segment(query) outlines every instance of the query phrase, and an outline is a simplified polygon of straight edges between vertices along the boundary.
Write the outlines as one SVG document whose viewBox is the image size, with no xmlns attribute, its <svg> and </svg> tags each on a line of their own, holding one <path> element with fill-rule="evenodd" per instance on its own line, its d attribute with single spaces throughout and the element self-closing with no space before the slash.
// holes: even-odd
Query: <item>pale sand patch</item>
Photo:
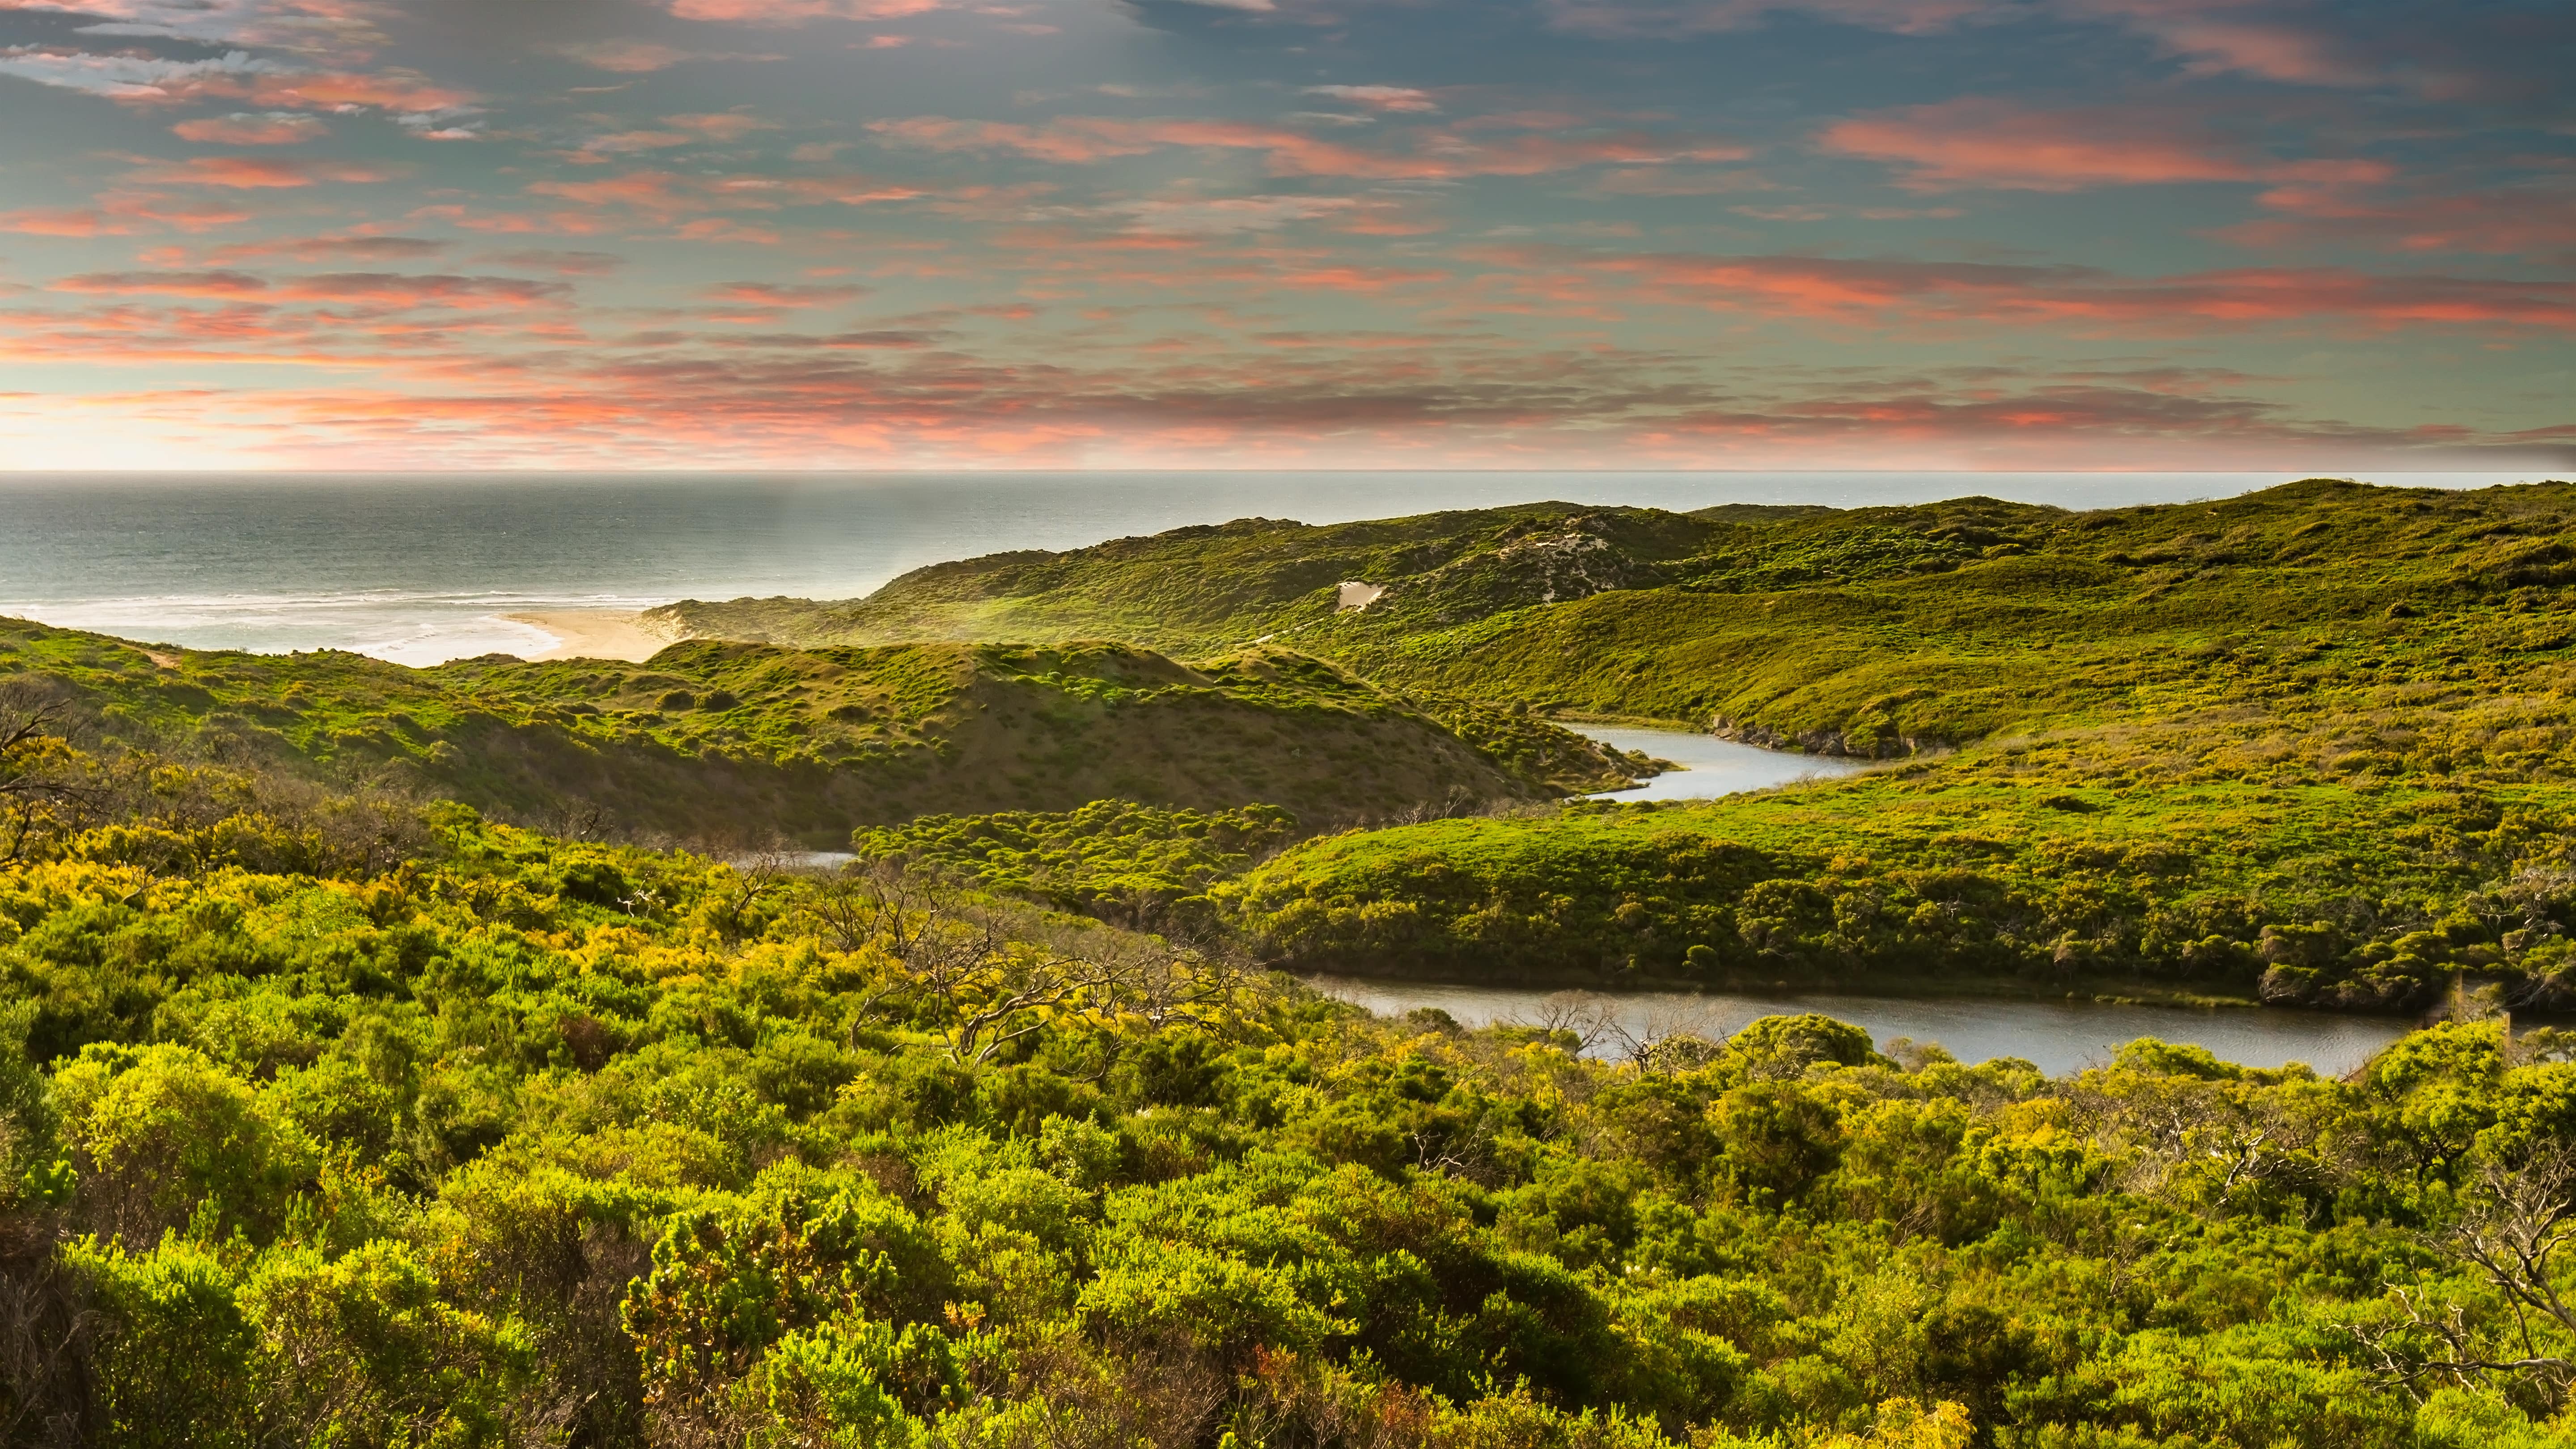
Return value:
<svg viewBox="0 0 2576 1449">
<path fill-rule="evenodd" d="M 1365 610 L 1385 595 L 1386 587 L 1360 581 L 1345 581 L 1340 583 L 1337 598 L 1337 611 L 1356 611 Z"/>
<path fill-rule="evenodd" d="M 508 614 L 506 618 L 538 628 L 556 639 L 555 646 L 527 657 L 535 660 L 589 658 L 643 663 L 672 641 L 645 627 L 638 613 L 608 610 L 567 610 Z"/>
</svg>

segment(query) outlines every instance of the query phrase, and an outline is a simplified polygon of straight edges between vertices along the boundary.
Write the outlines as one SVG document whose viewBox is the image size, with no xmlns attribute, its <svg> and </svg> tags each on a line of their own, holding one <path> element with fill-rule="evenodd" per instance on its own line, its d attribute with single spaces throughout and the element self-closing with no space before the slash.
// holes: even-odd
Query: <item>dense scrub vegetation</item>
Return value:
<svg viewBox="0 0 2576 1449">
<path fill-rule="evenodd" d="M 2353 780 L 2268 754 L 2271 742 L 2143 730 L 2123 738 L 2063 738 L 1716 802 L 1588 803 L 1551 817 L 1457 820 L 1339 835 L 1298 847 L 1215 889 L 1218 902 L 1284 963 L 1360 972 L 1391 962 L 1449 977 L 1823 988 L 2177 996 L 2352 1007 L 2422 1006 L 2442 996 L 2459 972 L 2506 985 L 2517 1007 L 2576 1006 L 2576 861 L 2569 858 L 2576 789 L 2415 777 Z"/>
<path fill-rule="evenodd" d="M 334 797 L 241 771 L 82 752 L 21 716 L 0 765 L 0 1432 L 10 1443 L 135 1445 L 1582 1446 L 1586 1449 L 2455 1449 L 2576 1444 L 2563 1410 L 2576 1362 L 2561 1256 L 2576 1205 L 2576 1073 L 2557 1038 L 2462 1022 L 2406 1038 L 2351 1082 L 2227 1066 L 2196 1050 L 2138 1042 L 2105 1067 L 2055 1081 L 2009 1059 L 1972 1066 L 1813 1016 L 1609 1045 L 1579 998 L 1529 1026 L 1463 1033 L 1435 1013 L 1379 1022 L 1208 953 L 955 890 L 920 868 L 803 876 L 509 829 L 462 807 Z M 1211 857 L 1257 850 L 1270 816 L 1105 819 L 1107 831 L 1199 839 Z M 969 827 L 923 822 L 906 848 L 923 857 Z"/>
<path fill-rule="evenodd" d="M 1255 806 L 1220 812 L 1171 811 L 1108 799 L 1066 813 L 1013 812 L 974 816 L 933 815 L 898 826 L 858 831 L 851 844 L 865 862 L 928 869 L 978 887 L 1129 925 L 1198 935 L 1222 928 L 1208 888 L 1240 873 L 1300 834 L 1293 816 L 1275 807 Z"/>
<path fill-rule="evenodd" d="M 1190 667 L 1134 647 L 1093 643 L 1044 649 L 946 644 L 805 651 L 699 641 L 676 644 L 643 666 L 585 659 L 533 665 L 500 655 L 420 671 L 340 652 L 282 657 L 180 650 L 0 619 L 0 684 L 62 700 L 107 739 L 203 757 L 289 766 L 319 778 L 408 789 L 583 833 L 659 833 L 691 840 L 785 838 L 836 847 L 855 824 L 893 823 L 930 810 L 1066 809 L 1109 795 L 1199 810 L 1274 803 L 1317 828 L 1438 808 L 1459 809 L 1619 784 L 1644 766 L 1526 714 L 1449 697 L 1397 695 L 1288 650 L 1252 649 Z"/>
</svg>

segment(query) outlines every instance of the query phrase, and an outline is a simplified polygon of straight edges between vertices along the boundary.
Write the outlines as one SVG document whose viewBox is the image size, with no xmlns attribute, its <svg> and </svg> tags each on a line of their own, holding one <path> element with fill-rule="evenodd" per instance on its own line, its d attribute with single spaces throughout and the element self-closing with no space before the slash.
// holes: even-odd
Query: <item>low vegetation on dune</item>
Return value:
<svg viewBox="0 0 2576 1449">
<path fill-rule="evenodd" d="M 0 685 L 59 699 L 104 739 L 452 798 L 524 820 L 739 843 L 778 837 L 837 847 L 854 825 L 897 822 L 925 812 L 1069 808 L 1110 795 L 1199 810 L 1274 803 L 1315 827 L 1528 800 L 1620 783 L 1644 766 L 1525 713 L 1443 696 L 1400 695 L 1288 650 L 1255 649 L 1189 666 L 1133 646 L 1093 643 L 1041 648 L 947 643 L 806 651 L 698 640 L 676 644 L 642 666 L 587 659 L 533 664 L 498 655 L 420 671 L 344 653 L 273 656 L 179 650 L 0 620 Z"/>
<path fill-rule="evenodd" d="M 1667 579 L 1657 560 L 1683 558 L 1736 531 L 1722 524 L 1650 509 L 1586 509 L 1561 503 L 1321 526 L 1256 518 L 1119 540 L 1060 553 L 1020 552 L 940 564 L 909 572 L 865 599 L 826 603 L 786 598 L 680 603 L 650 611 L 656 626 L 685 634 L 810 646 L 954 639 L 1042 641 L 1111 636 L 1186 656 L 1222 652 L 1268 636 L 1300 635 L 1337 615 L 1344 582 L 1388 586 L 1387 610 L 1434 617 L 1477 618 L 1517 603 L 1538 603 Z M 1763 517 L 1827 510 L 1754 510 Z"/>
<path fill-rule="evenodd" d="M 2009 1058 L 1974 1066 L 1812 1015 L 1623 1038 L 1592 1002 L 1559 999 L 1534 1023 L 1466 1032 L 1435 1012 L 1379 1021 L 1211 953 L 959 889 L 917 869 L 799 875 L 510 829 L 461 806 L 330 795 L 249 769 L 89 753 L 20 714 L 0 760 L 0 1439 L 30 1444 L 1141 1449 L 2565 1449 L 2576 1340 L 2556 1269 L 2576 1210 L 2576 1070 L 2560 1037 L 2454 1023 L 2404 1039 L 2351 1081 L 2229 1066 L 2198 1050 L 2138 1041 L 2098 1068 L 2054 1079 Z M 1107 812 L 1103 832 L 1196 839 L 1204 865 L 1262 849 L 1273 815 Z M 915 856 L 970 826 L 918 821 Z M 1048 825 L 1020 820 L 1021 844 L 1048 857 Z"/>
</svg>

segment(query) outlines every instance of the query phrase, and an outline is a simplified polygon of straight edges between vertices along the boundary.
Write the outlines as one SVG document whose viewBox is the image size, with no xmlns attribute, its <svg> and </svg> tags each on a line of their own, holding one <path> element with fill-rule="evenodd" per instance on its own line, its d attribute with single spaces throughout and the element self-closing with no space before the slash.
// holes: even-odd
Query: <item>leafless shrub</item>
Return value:
<svg viewBox="0 0 2576 1449">
<path fill-rule="evenodd" d="M 974 896 L 951 878 L 888 861 L 853 867 L 815 884 L 799 898 L 799 908 L 824 938 L 846 954 L 874 949 L 893 966 L 860 1001 L 861 1015 L 893 1009 L 932 1009 L 950 1026 L 949 1056 L 960 1063 L 984 1063 L 1066 1014 L 1133 1022 L 1149 1031 L 1219 1024 L 1231 1010 L 1249 974 L 1231 955 Z"/>
<path fill-rule="evenodd" d="M 76 1277 L 61 1265 L 56 1250 L 61 1234 L 55 1214 L 20 1212 L 0 1221 L 0 1444 L 68 1447 L 86 1442 L 93 1393 L 88 1364 L 97 1319 Z"/>
<path fill-rule="evenodd" d="M 1695 1000 L 1659 1001 L 1634 1028 L 1614 1019 L 1609 1040 L 1623 1059 L 1645 1073 L 1688 1071 L 1706 1065 L 1724 1050 L 1729 1029 L 1722 1013 L 1706 1002 Z"/>
<path fill-rule="evenodd" d="M 1539 1002 L 1534 1015 L 1526 1024 L 1549 1033 L 1566 1032 L 1576 1037 L 1578 1054 L 1590 1054 L 1595 1048 L 1621 1034 L 1617 999 L 1600 993 L 1573 991 L 1551 993 Z"/>
<path fill-rule="evenodd" d="M 1232 1384 L 1223 1367 L 1184 1343 L 1125 1344 L 1108 1354 L 1095 1353 L 1076 1340 L 1062 1339 L 1023 1347 L 1008 1393 L 1028 1410 L 1012 1419 L 1008 1432 L 992 1442 L 1015 1449 L 1185 1449 L 1208 1442 Z"/>
<path fill-rule="evenodd" d="M 2385 1315 L 2349 1325 L 2349 1330 L 2382 1377 L 2421 1397 L 2422 1386 L 2446 1381 L 2468 1385 L 2504 1380 L 2529 1384 L 2555 1405 L 2564 1401 L 2576 1379 L 2576 1360 L 2563 1345 L 2576 1335 L 2576 1310 L 2561 1293 L 2562 1263 L 2576 1237 L 2576 1151 L 2554 1144 L 2518 1167 L 2491 1160 L 2480 1165 L 2462 1196 L 2463 1209 L 2455 1224 L 2428 1239 L 2431 1246 L 2473 1273 L 2508 1307 L 2512 1326 L 2500 1335 L 2481 1332 L 2462 1304 L 2403 1287 L 2391 1291 Z"/>
</svg>

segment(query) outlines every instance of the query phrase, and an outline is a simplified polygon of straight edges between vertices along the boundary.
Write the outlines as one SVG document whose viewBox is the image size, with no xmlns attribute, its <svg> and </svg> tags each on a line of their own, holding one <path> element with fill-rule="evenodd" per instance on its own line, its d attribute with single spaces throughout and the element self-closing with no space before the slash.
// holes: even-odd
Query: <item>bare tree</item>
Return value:
<svg viewBox="0 0 2576 1449">
<path fill-rule="evenodd" d="M 1535 1015 L 1527 1024 L 1549 1033 L 1569 1032 L 1577 1038 L 1577 1055 L 1589 1054 L 1604 1042 L 1622 1034 L 1618 1019 L 1618 1004 L 1616 999 L 1600 993 L 1573 991 L 1551 993 L 1539 1002 Z"/>
<path fill-rule="evenodd" d="M 2207 1207 L 2225 1212 L 2266 1184 L 2320 1171 L 2317 1124 L 2277 1094 L 2239 1083 L 2184 1077 L 2165 1077 L 2127 1083 L 2118 1092 L 2079 1087 L 2069 1091 L 2068 1100 L 2102 1135 L 2140 1148 L 2124 1176 L 2123 1188 L 2140 1193 L 2205 1193 Z"/>
<path fill-rule="evenodd" d="M 1686 1071 L 1705 1065 L 1721 1052 L 1729 1032 L 1720 1012 L 1702 1001 L 1682 1001 L 1657 1004 L 1633 1027 L 1615 1013 L 1616 1001 L 1601 997 L 1605 1025 L 1602 1040 L 1616 1049 L 1619 1057 L 1643 1073 Z"/>
<path fill-rule="evenodd" d="M 2393 1316 L 2349 1327 L 2383 1376 L 2413 1391 L 2426 1380 L 2468 1383 L 2501 1376 L 2529 1381 L 2554 1403 L 2563 1400 L 2576 1377 L 2576 1360 L 2565 1345 L 2576 1336 L 2576 1307 L 2570 1307 L 2560 1283 L 2569 1246 L 2576 1241 L 2576 1151 L 2554 1144 L 2517 1168 L 2493 1160 L 2481 1164 L 2463 1195 L 2464 1211 L 2449 1229 L 2430 1238 L 2433 1246 L 2480 1278 L 2509 1308 L 2512 1322 L 2502 1333 L 2483 1332 L 2458 1302 L 2437 1303 L 2428 1293 L 2401 1287 L 2391 1293 Z"/>
<path fill-rule="evenodd" d="M 899 962 L 907 962 L 939 928 L 952 921 L 961 891 L 949 880 L 933 873 L 911 870 L 895 860 L 852 865 L 833 875 L 817 879 L 799 900 L 799 910 L 827 940 L 844 953 L 856 953 L 872 943 Z"/>
<path fill-rule="evenodd" d="M 951 1059 L 981 1064 L 1065 1016 L 1136 1020 L 1153 1032 L 1181 1025 L 1215 1026 L 1233 1006 L 1246 972 L 1230 958 L 1151 936 L 1057 918 L 975 897 L 947 877 L 882 861 L 818 881 L 799 906 L 833 945 L 850 954 L 874 946 L 894 967 L 859 1001 L 860 1016 L 900 1005 L 935 1004 L 949 1023 Z"/>
<path fill-rule="evenodd" d="M 69 827 L 96 811 L 105 797 L 101 787 L 62 735 L 66 712 L 60 700 L 23 683 L 0 687 L 0 865 L 19 861 L 39 834 L 51 829 Z"/>
</svg>

